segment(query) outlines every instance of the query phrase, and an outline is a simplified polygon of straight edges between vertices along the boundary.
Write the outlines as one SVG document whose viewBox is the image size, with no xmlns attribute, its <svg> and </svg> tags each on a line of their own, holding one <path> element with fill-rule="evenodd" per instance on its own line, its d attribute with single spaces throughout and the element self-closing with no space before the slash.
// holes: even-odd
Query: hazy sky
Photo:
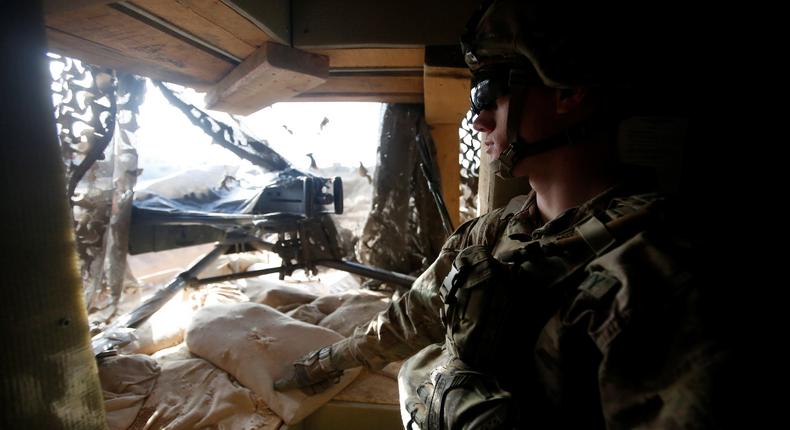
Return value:
<svg viewBox="0 0 790 430">
<path fill-rule="evenodd" d="M 245 132 L 257 138 L 266 139 L 273 148 L 297 167 L 305 169 L 309 166 L 309 158 L 304 154 L 313 153 L 319 167 L 335 164 L 357 167 L 360 162 L 371 168 L 375 163 L 381 125 L 382 105 L 378 103 L 359 103 L 345 102 L 325 103 L 288 102 L 276 104 L 243 118 L 243 125 Z M 137 134 L 137 145 L 140 165 L 144 170 L 143 177 L 159 172 L 215 164 L 236 165 L 239 158 L 217 145 L 212 145 L 211 140 L 203 131 L 193 125 L 182 113 L 167 102 L 156 87 L 149 80 L 145 101 L 140 110 L 140 129 Z M 187 88 L 181 97 L 203 109 L 203 95 Z M 227 118 L 226 114 L 210 112 L 219 120 Z M 325 117 L 329 120 L 322 129 L 321 125 Z"/>
</svg>

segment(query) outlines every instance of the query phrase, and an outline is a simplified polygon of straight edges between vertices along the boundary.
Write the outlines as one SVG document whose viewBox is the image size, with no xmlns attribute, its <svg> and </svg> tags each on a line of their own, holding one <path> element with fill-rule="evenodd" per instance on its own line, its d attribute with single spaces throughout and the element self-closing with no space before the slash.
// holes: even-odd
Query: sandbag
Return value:
<svg viewBox="0 0 790 430">
<path fill-rule="evenodd" d="M 199 358 L 190 352 L 185 342 L 183 342 L 175 346 L 163 349 L 151 355 L 151 357 L 161 365 L 166 362 L 190 359 L 195 358 Z"/>
<path fill-rule="evenodd" d="M 144 355 L 129 355 L 127 356 L 112 356 L 101 359 L 98 363 L 98 371 L 104 399 L 107 423 L 110 430 L 125 430 L 129 428 L 136 418 L 146 399 L 153 389 L 161 368 L 152 358 Z"/>
<path fill-rule="evenodd" d="M 320 321 L 319 325 L 337 332 L 346 337 L 351 336 L 356 328 L 362 326 L 366 326 L 377 314 L 386 309 L 389 304 L 390 300 L 388 296 L 383 294 L 374 292 L 361 290 L 359 294 L 351 296 L 339 307 Z"/>
<path fill-rule="evenodd" d="M 359 290 L 354 290 L 345 292 L 325 295 L 317 298 L 312 303 L 318 310 L 327 315 L 331 314 L 347 301 L 359 294 Z"/>
<path fill-rule="evenodd" d="M 327 316 L 319 310 L 313 303 L 306 303 L 286 313 L 286 315 L 303 322 L 316 325 Z"/>
<path fill-rule="evenodd" d="M 219 430 L 277 430 L 282 422 L 265 404 L 259 396 L 230 378 L 228 374 L 205 360 L 198 358 L 190 359 L 167 361 L 161 365 L 161 373 L 153 390 L 146 400 L 130 430 L 147 429 L 178 430 L 188 430 L 209 428 Z"/>
<path fill-rule="evenodd" d="M 184 339 L 185 333 L 194 313 L 199 309 L 208 305 L 248 301 L 247 297 L 232 284 L 225 283 L 207 285 L 198 289 L 188 288 L 178 293 L 138 328 L 134 332 L 135 340 L 130 343 L 119 348 L 119 352 L 126 354 L 152 354 L 156 352 L 180 344 Z"/>
<path fill-rule="evenodd" d="M 291 370 L 294 361 L 307 353 L 340 340 L 342 336 L 328 329 L 298 321 L 268 306 L 250 303 L 238 304 L 211 306 L 197 311 L 187 332 L 186 343 L 192 353 L 204 358 L 229 373 L 244 385 L 260 396 L 268 406 L 288 424 L 295 424 L 328 401 L 351 382 L 359 374 L 359 369 L 349 370 L 341 377 L 339 383 L 323 393 L 309 397 L 297 389 L 284 392 L 273 391 L 273 381 L 283 377 Z"/>
<path fill-rule="evenodd" d="M 317 295 L 297 287 L 286 285 L 281 281 L 277 281 L 263 278 L 247 279 L 240 282 L 242 286 L 242 291 L 249 297 L 251 302 L 268 305 L 283 312 L 291 310 L 302 304 L 311 302 L 317 298 Z"/>
</svg>

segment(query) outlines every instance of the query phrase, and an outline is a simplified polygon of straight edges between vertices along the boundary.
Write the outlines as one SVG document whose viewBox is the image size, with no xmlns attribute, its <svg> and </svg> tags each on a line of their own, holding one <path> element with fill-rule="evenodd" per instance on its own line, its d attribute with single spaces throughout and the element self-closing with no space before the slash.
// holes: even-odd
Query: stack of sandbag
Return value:
<svg viewBox="0 0 790 430">
<path fill-rule="evenodd" d="M 288 312 L 287 315 L 299 320 L 331 329 L 346 337 L 350 336 L 356 328 L 366 326 L 375 316 L 386 308 L 391 300 L 386 294 L 366 290 L 354 290 L 341 293 L 327 295 L 317 298 L 311 302 L 303 304 Z"/>
<path fill-rule="evenodd" d="M 279 393 L 273 389 L 273 382 L 289 373 L 293 362 L 307 353 L 341 340 L 342 336 L 328 329 L 295 320 L 269 306 L 251 303 L 212 306 L 201 309 L 195 316 L 187 332 L 186 343 L 192 353 L 205 359 L 227 372 L 262 398 L 266 405 L 288 424 L 296 423 L 328 401 L 349 384 L 359 374 L 359 368 L 346 371 L 337 384 L 321 394 L 308 396 L 297 389 Z"/>
<path fill-rule="evenodd" d="M 202 428 L 215 428 L 219 430 L 247 429 L 252 430 L 276 430 L 282 422 L 255 393 L 237 383 L 225 372 L 202 359 L 187 356 L 169 357 L 157 363 L 153 358 L 145 355 L 135 355 L 108 357 L 101 360 L 98 367 L 103 389 L 108 426 L 110 430 L 132 430 L 149 429 L 188 430 Z"/>
<path fill-rule="evenodd" d="M 241 289 L 248 298 L 250 302 L 267 305 L 282 312 L 287 312 L 297 307 L 302 304 L 311 302 L 318 298 L 318 296 L 304 289 L 288 285 L 281 281 L 263 278 L 243 280 Z"/>
<path fill-rule="evenodd" d="M 150 357 L 138 354 L 127 356 L 113 356 L 104 358 L 98 362 L 98 371 L 104 398 L 107 423 L 110 430 L 123 429 L 128 429 L 135 420 L 146 399 L 153 389 L 157 378 L 160 373 L 160 366 Z"/>
<path fill-rule="evenodd" d="M 357 327 L 365 326 L 381 312 L 386 309 L 390 302 L 390 298 L 386 294 L 365 290 L 357 290 L 354 294 L 346 293 L 347 298 L 342 303 L 342 304 L 320 321 L 319 325 L 337 332 L 346 337 L 352 335 Z M 318 304 L 316 306 L 320 308 Z"/>
<path fill-rule="evenodd" d="M 145 402 L 136 420 L 132 429 L 142 428 L 176 430 L 185 430 L 209 428 L 225 429 L 229 430 L 240 429 L 273 430 L 278 428 L 282 422 L 255 393 L 232 379 L 227 373 L 201 358 L 188 359 L 167 361 L 161 365 L 162 370 L 154 389 Z"/>
<path fill-rule="evenodd" d="M 134 332 L 135 340 L 119 349 L 122 354 L 152 354 L 163 349 L 177 345 L 183 342 L 186 330 L 195 312 L 205 306 L 214 304 L 233 303 L 248 301 L 247 297 L 237 288 L 232 284 L 225 283 L 207 285 L 197 289 L 187 288 L 178 293 L 138 328 Z"/>
</svg>

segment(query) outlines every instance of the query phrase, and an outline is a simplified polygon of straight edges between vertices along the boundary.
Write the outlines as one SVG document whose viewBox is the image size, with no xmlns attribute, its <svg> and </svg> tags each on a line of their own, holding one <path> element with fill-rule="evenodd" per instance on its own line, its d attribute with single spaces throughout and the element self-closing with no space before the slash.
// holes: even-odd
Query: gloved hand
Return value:
<svg viewBox="0 0 790 430">
<path fill-rule="evenodd" d="M 456 358 L 451 358 L 449 362 L 436 368 L 431 373 L 429 379 L 416 389 L 422 404 L 411 404 L 409 410 L 413 423 L 423 430 L 471 429 L 486 428 L 511 428 L 515 427 L 513 411 L 511 409 L 511 395 L 500 387 L 495 377 L 475 371 Z"/>
<path fill-rule="evenodd" d="M 274 389 L 278 391 L 283 391 L 298 388 L 306 394 L 310 395 L 319 394 L 339 382 L 344 370 L 336 368 L 332 363 L 332 347 L 328 346 L 312 352 L 311 352 L 294 362 L 288 374 L 274 383 Z"/>
</svg>

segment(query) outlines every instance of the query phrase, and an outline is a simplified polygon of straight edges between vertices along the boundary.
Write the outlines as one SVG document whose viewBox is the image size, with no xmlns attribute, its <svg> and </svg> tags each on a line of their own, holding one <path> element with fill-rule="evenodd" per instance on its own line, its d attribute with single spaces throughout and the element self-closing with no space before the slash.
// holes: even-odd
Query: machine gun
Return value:
<svg viewBox="0 0 790 430">
<path fill-rule="evenodd" d="M 128 341 L 128 333 L 138 327 L 165 304 L 179 291 L 186 287 L 278 273 L 282 279 L 300 268 L 314 274 L 320 266 L 340 270 L 408 288 L 415 281 L 414 277 L 343 260 L 334 223 L 329 214 L 343 213 L 343 186 L 340 178 L 323 178 L 301 172 L 291 167 L 290 163 L 270 148 L 265 141 L 259 141 L 234 128 L 215 119 L 200 109 L 184 101 L 162 82 L 154 82 L 162 94 L 196 126 L 213 138 L 214 142 L 267 171 L 279 171 L 278 179 L 250 198 L 237 199 L 211 205 L 192 205 L 161 197 L 134 202 L 129 239 L 129 253 L 133 254 L 211 242 L 215 242 L 215 248 L 135 309 L 119 317 L 111 324 L 92 338 L 92 349 L 96 356 Z M 278 267 L 208 278 L 199 278 L 200 273 L 219 257 L 227 252 L 257 250 L 276 253 L 282 262 Z"/>
<path fill-rule="evenodd" d="M 179 291 L 188 286 L 195 286 L 278 273 L 281 279 L 299 269 L 315 274 L 319 266 L 340 270 L 408 288 L 415 281 L 414 277 L 343 260 L 334 223 L 329 214 L 341 214 L 343 210 L 343 191 L 341 178 L 324 178 L 300 175 L 294 176 L 283 175 L 279 180 L 263 189 L 254 202 L 252 213 L 219 213 L 140 207 L 133 208 L 132 229 L 193 226 L 208 227 L 222 233 L 221 239 L 216 242 L 214 248 L 188 269 L 180 274 L 137 308 L 123 315 L 92 339 L 93 353 L 99 355 L 125 342 L 129 331 L 139 326 L 166 303 Z M 281 264 L 275 267 L 215 277 L 199 278 L 199 274 L 220 256 L 235 251 L 256 250 L 276 253 L 281 258 Z"/>
</svg>

